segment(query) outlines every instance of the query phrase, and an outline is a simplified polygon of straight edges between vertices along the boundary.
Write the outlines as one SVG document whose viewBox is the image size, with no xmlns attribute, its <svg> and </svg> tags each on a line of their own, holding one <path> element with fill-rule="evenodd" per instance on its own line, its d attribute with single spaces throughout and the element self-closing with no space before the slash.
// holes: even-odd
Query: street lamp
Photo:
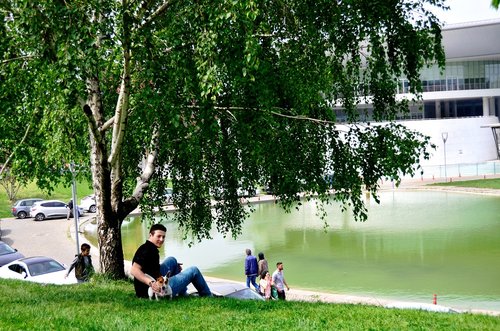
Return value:
<svg viewBox="0 0 500 331">
<path fill-rule="evenodd" d="M 445 178 L 445 182 L 447 182 L 447 173 L 446 156 L 446 142 L 448 138 L 448 132 L 442 132 L 442 137 L 444 148 L 444 166 Z"/>
<path fill-rule="evenodd" d="M 70 166 L 70 170 L 72 174 L 72 189 L 73 209 L 73 213 L 75 225 L 76 250 L 77 254 L 81 253 L 80 252 L 79 239 L 79 230 L 78 226 L 79 218 L 79 210 L 77 202 L 76 186 L 75 173 L 74 163 L 72 161 L 69 166 Z"/>
<path fill-rule="evenodd" d="M 460 149 L 458 153 L 459 154 L 458 167 L 459 177 L 461 177 L 460 165 L 461 163 L 462 158 L 461 157 L 463 153 L 462 149 Z"/>
</svg>

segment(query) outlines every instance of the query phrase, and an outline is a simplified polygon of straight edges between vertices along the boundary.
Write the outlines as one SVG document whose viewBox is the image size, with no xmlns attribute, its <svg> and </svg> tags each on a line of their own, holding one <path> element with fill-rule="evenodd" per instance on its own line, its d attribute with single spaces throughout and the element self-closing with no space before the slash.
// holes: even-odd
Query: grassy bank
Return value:
<svg viewBox="0 0 500 331">
<path fill-rule="evenodd" d="M 132 283 L 127 281 L 118 282 L 101 280 L 88 284 L 65 286 L 42 285 L 18 281 L 0 279 L 1 330 L 199 330 L 369 330 L 500 330 L 500 318 L 486 315 L 437 313 L 413 310 L 387 309 L 373 306 L 295 302 L 262 302 L 215 298 L 187 298 L 156 302 L 135 298 Z"/>
<path fill-rule="evenodd" d="M 500 189 L 500 178 L 496 178 L 492 179 L 488 179 L 468 180 L 457 181 L 442 183 L 437 183 L 429 184 L 429 186 L 444 186 L 467 187 L 473 188 L 494 189 Z"/>
<path fill-rule="evenodd" d="M 31 198 L 54 199 L 60 200 L 66 202 L 70 200 L 72 196 L 72 190 L 71 186 L 58 185 L 50 195 L 45 193 L 38 189 L 34 183 L 32 183 L 19 189 L 16 199 Z M 3 187 L 0 187 L 0 218 L 7 218 L 12 217 L 11 210 L 12 203 L 8 199 L 7 195 Z M 79 203 L 81 198 L 94 192 L 87 183 L 77 183 L 77 199 Z"/>
</svg>

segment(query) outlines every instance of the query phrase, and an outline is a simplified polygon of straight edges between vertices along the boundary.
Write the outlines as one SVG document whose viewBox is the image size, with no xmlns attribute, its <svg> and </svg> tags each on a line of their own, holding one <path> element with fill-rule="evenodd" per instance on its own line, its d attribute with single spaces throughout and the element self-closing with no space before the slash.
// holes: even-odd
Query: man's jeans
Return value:
<svg viewBox="0 0 500 331">
<path fill-rule="evenodd" d="M 259 293 L 259 286 L 256 282 L 256 275 L 248 275 L 247 277 L 246 284 L 249 289 L 250 287 L 250 283 L 254 286 L 255 290 Z"/>
<path fill-rule="evenodd" d="M 200 296 L 212 296 L 211 292 L 203 276 L 197 267 L 190 267 L 182 271 L 175 257 L 167 257 L 160 265 L 160 274 L 165 275 L 170 272 L 169 284 L 172 290 L 173 297 L 179 295 L 183 296 L 187 295 L 187 287 L 191 282 L 197 290 Z"/>
</svg>

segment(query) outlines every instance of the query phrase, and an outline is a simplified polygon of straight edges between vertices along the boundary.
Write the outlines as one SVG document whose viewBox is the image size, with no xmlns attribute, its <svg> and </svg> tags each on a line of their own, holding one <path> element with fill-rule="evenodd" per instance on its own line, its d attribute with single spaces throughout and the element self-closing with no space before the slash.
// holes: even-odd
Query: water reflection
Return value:
<svg viewBox="0 0 500 331">
<path fill-rule="evenodd" d="M 316 216 L 316 207 L 314 202 L 305 203 L 301 209 L 288 214 L 272 203 L 259 204 L 250 219 L 245 222 L 242 235 L 236 240 L 213 233 L 213 240 L 204 241 L 189 248 L 182 238 L 174 223 L 167 221 L 167 241 L 161 256 L 173 255 L 187 265 L 196 265 L 209 275 L 244 281 L 243 265 L 246 248 L 251 248 L 256 255 L 260 251 L 265 253 L 271 268 L 279 260 L 284 262 L 287 280 L 292 287 L 340 293 L 345 293 L 431 302 L 434 292 L 438 295 L 440 304 L 461 308 L 500 309 L 500 266 L 497 262 L 500 256 L 500 198 L 424 191 L 420 192 L 382 192 L 380 206 L 372 201 L 368 204 L 369 220 L 363 223 L 353 221 L 350 213 L 341 213 L 337 206 L 328 207 L 328 227 L 325 231 L 323 221 Z M 126 259 L 131 259 L 137 247 L 147 239 L 147 225 L 136 219 L 126 223 L 122 230 Z"/>
</svg>

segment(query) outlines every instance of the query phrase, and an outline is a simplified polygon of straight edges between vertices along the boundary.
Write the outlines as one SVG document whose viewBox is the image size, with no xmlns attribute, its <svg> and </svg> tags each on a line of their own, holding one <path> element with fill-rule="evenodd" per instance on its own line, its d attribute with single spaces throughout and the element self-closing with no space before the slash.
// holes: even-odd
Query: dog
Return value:
<svg viewBox="0 0 500 331">
<path fill-rule="evenodd" d="M 165 298 L 172 299 L 172 290 L 169 284 L 169 276 L 170 272 L 165 276 L 159 276 L 155 281 L 160 287 L 160 292 L 155 292 L 151 286 L 148 290 L 148 295 L 150 300 L 156 299 L 158 301 L 161 299 Z M 150 276 L 150 277 L 153 281 L 153 277 Z"/>
</svg>

